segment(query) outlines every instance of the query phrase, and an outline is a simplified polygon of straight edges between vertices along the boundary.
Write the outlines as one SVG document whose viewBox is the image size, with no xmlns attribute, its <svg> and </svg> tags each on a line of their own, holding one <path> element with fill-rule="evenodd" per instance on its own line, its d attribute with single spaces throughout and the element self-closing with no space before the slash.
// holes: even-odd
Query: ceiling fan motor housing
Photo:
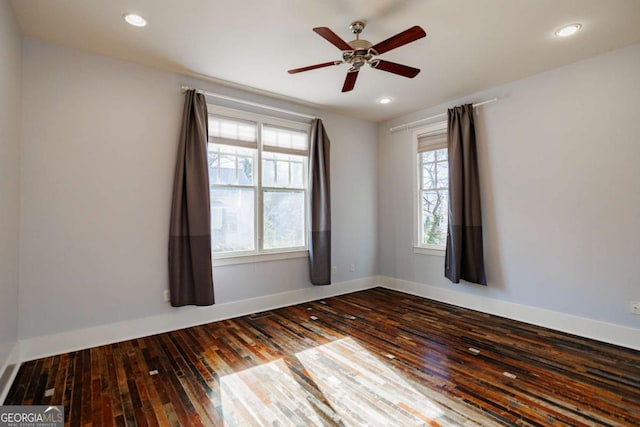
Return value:
<svg viewBox="0 0 640 427">
<path fill-rule="evenodd" d="M 352 48 L 354 50 L 343 51 L 343 60 L 347 63 L 352 64 L 354 67 L 359 68 L 366 63 L 370 61 L 372 57 L 377 53 L 370 48 L 373 46 L 371 42 L 364 40 L 357 39 L 351 41 L 348 43 Z"/>
</svg>

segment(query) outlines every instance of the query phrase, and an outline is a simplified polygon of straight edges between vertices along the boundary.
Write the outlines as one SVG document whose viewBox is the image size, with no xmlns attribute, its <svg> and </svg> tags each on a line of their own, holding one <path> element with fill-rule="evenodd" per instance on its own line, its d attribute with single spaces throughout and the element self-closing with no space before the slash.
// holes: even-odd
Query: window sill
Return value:
<svg viewBox="0 0 640 427">
<path fill-rule="evenodd" d="M 303 250 L 301 251 L 296 251 L 272 253 L 245 255 L 223 257 L 217 258 L 213 257 L 213 267 L 222 266 L 251 263 L 272 261 L 289 259 L 302 258 L 308 257 L 308 250 Z"/>
<path fill-rule="evenodd" d="M 419 254 L 437 256 L 445 257 L 445 248 L 440 248 L 434 247 L 430 248 L 424 247 L 414 247 L 413 250 L 414 253 Z"/>
</svg>

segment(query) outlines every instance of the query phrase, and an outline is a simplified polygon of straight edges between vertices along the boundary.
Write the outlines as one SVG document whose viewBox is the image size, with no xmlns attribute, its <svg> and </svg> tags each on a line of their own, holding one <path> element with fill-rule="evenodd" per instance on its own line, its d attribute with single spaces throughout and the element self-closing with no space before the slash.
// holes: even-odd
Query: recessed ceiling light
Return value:
<svg viewBox="0 0 640 427">
<path fill-rule="evenodd" d="M 578 23 L 574 23 L 563 27 L 559 29 L 555 32 L 556 36 L 561 37 L 568 37 L 575 34 L 577 31 L 581 29 L 582 25 Z"/>
<path fill-rule="evenodd" d="M 392 98 L 388 97 L 382 97 L 384 98 L 380 98 L 378 102 L 381 104 L 387 104 L 391 102 L 392 100 Z"/>
<path fill-rule="evenodd" d="M 147 25 L 147 21 L 141 16 L 137 14 L 132 13 L 128 13 L 123 15 L 124 20 L 128 23 L 133 26 L 139 27 L 143 27 Z"/>
</svg>

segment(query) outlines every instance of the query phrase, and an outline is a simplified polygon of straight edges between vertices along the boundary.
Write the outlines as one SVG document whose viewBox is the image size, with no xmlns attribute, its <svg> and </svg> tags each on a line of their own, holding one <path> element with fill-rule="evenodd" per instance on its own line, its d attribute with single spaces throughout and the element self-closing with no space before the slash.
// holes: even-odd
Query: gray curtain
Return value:
<svg viewBox="0 0 640 427">
<path fill-rule="evenodd" d="M 448 229 L 445 260 L 445 276 L 455 284 L 461 280 L 486 285 L 486 280 L 483 256 L 482 218 L 481 213 L 480 192 L 473 110 L 471 103 L 448 110 L 448 147 L 449 169 L 449 202 Z"/>
<path fill-rule="evenodd" d="M 330 142 L 321 119 L 313 119 L 311 128 L 309 168 L 310 218 L 311 224 L 309 236 L 310 280 L 313 285 L 331 285 L 331 221 L 330 186 Z"/>
<path fill-rule="evenodd" d="M 169 246 L 169 267 L 171 306 L 193 305 L 204 306 L 214 304 L 211 249 L 210 202 L 207 152 L 208 126 L 208 118 L 205 97 L 194 90 L 188 90 L 185 95 L 185 102 L 176 164 L 171 215 Z"/>
</svg>

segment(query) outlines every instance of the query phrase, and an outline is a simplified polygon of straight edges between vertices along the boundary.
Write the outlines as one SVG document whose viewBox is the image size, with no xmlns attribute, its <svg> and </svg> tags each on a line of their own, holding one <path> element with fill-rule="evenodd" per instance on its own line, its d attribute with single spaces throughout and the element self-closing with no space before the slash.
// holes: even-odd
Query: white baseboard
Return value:
<svg viewBox="0 0 640 427">
<path fill-rule="evenodd" d="M 7 359 L 3 365 L 0 371 L 0 377 L 2 376 L 9 367 L 9 366 L 14 365 L 11 373 L 4 384 L 0 388 L 0 405 L 2 405 L 17 374 L 19 369 L 20 359 L 20 347 L 19 342 L 16 342 L 14 346 Z"/>
<path fill-rule="evenodd" d="M 329 286 L 310 286 L 306 288 L 234 302 L 218 304 L 208 307 L 197 307 L 186 310 L 182 309 L 174 310 L 168 313 L 140 319 L 115 323 L 22 340 L 20 342 L 20 360 L 26 361 L 49 356 L 166 332 L 273 309 L 371 288 L 376 286 L 376 277 L 372 276 L 333 284 Z"/>
<path fill-rule="evenodd" d="M 567 314 L 555 311 L 469 294 L 430 285 L 383 276 L 378 276 L 376 280 L 379 286 L 479 311 L 487 313 L 584 337 L 637 350 L 640 350 L 640 329 L 633 328 Z"/>
</svg>

